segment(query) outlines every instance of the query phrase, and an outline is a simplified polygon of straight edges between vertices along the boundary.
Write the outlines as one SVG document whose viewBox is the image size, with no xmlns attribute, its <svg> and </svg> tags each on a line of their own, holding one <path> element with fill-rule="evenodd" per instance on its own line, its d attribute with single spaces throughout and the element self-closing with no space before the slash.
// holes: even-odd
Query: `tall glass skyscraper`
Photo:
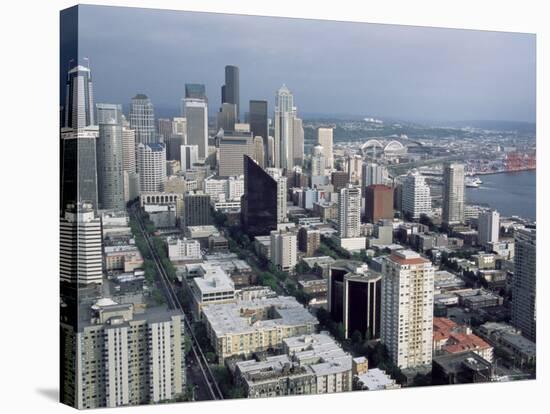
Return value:
<svg viewBox="0 0 550 414">
<path fill-rule="evenodd" d="M 244 158 L 244 194 L 241 199 L 241 220 L 244 232 L 251 238 L 260 235 L 269 235 L 271 231 L 277 229 L 277 222 L 278 188 L 277 181 L 263 169 L 250 157 L 245 155 Z"/>
<path fill-rule="evenodd" d="M 71 128 L 75 129 L 82 128 L 87 126 L 94 125 L 94 107 L 92 81 L 90 68 L 84 66 L 78 65 L 69 70 L 67 77 L 63 125 L 66 128 Z"/>
<path fill-rule="evenodd" d="M 197 84 L 194 83 L 190 84 L 185 84 L 185 98 L 196 99 L 200 99 L 207 100 L 205 89 L 205 85 L 203 84 Z"/>
<path fill-rule="evenodd" d="M 208 109 L 207 102 L 202 99 L 197 99 L 187 98 L 184 103 L 184 109 L 186 121 L 187 145 L 198 145 L 198 151 L 199 159 L 205 160 L 208 154 Z"/>
<path fill-rule="evenodd" d="M 458 163 L 448 163 L 444 165 L 443 178 L 443 198 L 442 219 L 443 223 L 449 224 L 464 223 L 464 164 Z"/>
<path fill-rule="evenodd" d="M 237 122 L 240 118 L 240 96 L 239 87 L 240 89 L 239 80 L 239 69 L 237 66 L 227 65 L 225 68 L 225 85 L 222 86 L 222 103 L 228 103 L 236 105 L 236 114 Z"/>
<path fill-rule="evenodd" d="M 268 135 L 268 102 L 264 100 L 250 100 L 249 105 L 249 121 L 250 127 L 253 137 L 262 137 L 263 148 L 264 157 L 263 164 L 267 166 L 267 158 L 268 150 L 267 145 Z"/>
<path fill-rule="evenodd" d="M 97 144 L 98 193 L 99 205 L 101 209 L 124 209 L 125 204 L 124 199 L 123 150 L 122 109 L 120 105 L 110 104 L 96 104 L 99 134 Z"/>
<path fill-rule="evenodd" d="M 293 141 L 294 121 L 296 117 L 296 107 L 294 106 L 293 95 L 284 84 L 277 92 L 276 97 L 275 120 L 275 150 L 274 163 L 277 168 L 291 169 L 294 165 L 294 145 Z"/>
<path fill-rule="evenodd" d="M 138 94 L 132 98 L 130 117 L 130 127 L 136 131 L 136 145 L 153 143 L 157 142 L 155 128 L 155 124 L 154 107 L 149 98 L 143 94 Z"/>
</svg>

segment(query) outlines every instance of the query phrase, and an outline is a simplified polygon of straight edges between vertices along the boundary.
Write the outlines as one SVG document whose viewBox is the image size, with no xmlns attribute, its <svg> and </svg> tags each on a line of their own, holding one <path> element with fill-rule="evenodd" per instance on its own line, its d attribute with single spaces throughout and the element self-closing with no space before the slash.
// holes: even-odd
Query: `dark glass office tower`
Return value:
<svg viewBox="0 0 550 414">
<path fill-rule="evenodd" d="M 240 118 L 240 104 L 239 81 L 239 69 L 237 66 L 227 65 L 225 68 L 225 85 L 222 86 L 222 103 L 228 103 L 236 105 L 236 114 L 237 122 Z"/>
<path fill-rule="evenodd" d="M 264 164 L 267 165 L 268 150 L 267 145 L 268 133 L 268 102 L 264 100 L 249 100 L 249 120 L 250 128 L 253 137 L 261 136 L 263 140 L 264 150 Z"/>
<path fill-rule="evenodd" d="M 249 105 L 249 117 L 250 129 L 254 137 L 257 136 L 261 136 L 266 143 L 268 135 L 268 102 L 264 100 L 250 100 Z"/>
<path fill-rule="evenodd" d="M 96 152 L 97 132 L 91 131 L 85 129 L 78 132 L 71 130 L 62 133 L 61 141 L 61 210 L 64 211 L 68 204 L 75 204 L 82 201 L 88 202 L 92 204 L 94 209 L 98 208 L 97 166 L 96 161 Z"/>
<path fill-rule="evenodd" d="M 349 274 L 344 279 L 344 290 L 345 294 L 344 299 L 344 326 L 346 338 L 350 338 L 356 331 L 360 332 L 363 338 L 374 339 L 378 339 L 380 335 L 381 280 L 381 275 L 374 273 L 368 273 L 366 274 L 357 275 Z"/>
<path fill-rule="evenodd" d="M 201 99 L 206 100 L 207 98 L 206 99 L 205 85 L 203 84 L 185 84 L 185 98 L 188 99 Z"/>
<path fill-rule="evenodd" d="M 190 193 L 185 195 L 184 200 L 184 210 L 183 214 L 184 224 L 186 227 L 191 226 L 198 226 L 209 225 L 211 224 L 210 203 L 210 195 L 202 193 Z"/>
<path fill-rule="evenodd" d="M 349 273 L 349 270 L 344 263 L 336 262 L 331 265 L 329 274 L 328 287 L 328 309 L 334 322 L 339 323 L 343 322 L 343 310 L 344 302 L 343 304 L 344 288 L 344 278 L 347 273 Z"/>
<path fill-rule="evenodd" d="M 84 66 L 78 65 L 68 71 L 66 83 L 66 97 L 65 101 L 63 126 L 66 128 L 81 128 L 95 124 L 94 119 L 94 104 L 92 82 L 91 72 L 89 68 Z"/>
<path fill-rule="evenodd" d="M 244 194 L 241 199 L 241 220 L 244 231 L 250 238 L 261 235 L 269 235 L 272 230 L 276 230 L 277 226 L 277 182 L 250 157 L 245 154 L 244 159 Z"/>
</svg>

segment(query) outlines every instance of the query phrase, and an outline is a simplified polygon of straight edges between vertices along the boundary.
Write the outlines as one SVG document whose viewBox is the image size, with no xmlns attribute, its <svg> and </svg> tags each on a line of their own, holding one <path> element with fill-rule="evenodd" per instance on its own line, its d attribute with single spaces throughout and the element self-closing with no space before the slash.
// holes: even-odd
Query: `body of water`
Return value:
<svg viewBox="0 0 550 414">
<path fill-rule="evenodd" d="M 488 175 L 480 175 L 479 177 L 483 182 L 479 188 L 466 188 L 465 194 L 466 202 L 475 204 L 486 205 L 499 211 L 502 216 L 510 216 L 515 215 L 529 219 L 536 220 L 536 170 L 527 171 L 504 173 Z"/>
</svg>

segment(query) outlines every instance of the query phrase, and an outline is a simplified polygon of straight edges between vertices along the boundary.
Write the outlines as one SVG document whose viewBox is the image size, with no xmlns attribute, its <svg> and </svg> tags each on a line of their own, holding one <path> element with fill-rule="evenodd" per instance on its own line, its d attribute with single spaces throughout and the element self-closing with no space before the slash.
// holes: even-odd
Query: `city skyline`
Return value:
<svg viewBox="0 0 550 414">
<path fill-rule="evenodd" d="M 291 89 L 303 116 L 375 116 L 414 121 L 450 122 L 472 120 L 491 120 L 535 122 L 535 36 L 529 34 L 311 20 L 94 6 L 83 6 L 79 15 L 79 58 L 88 57 L 94 75 L 96 102 L 113 102 L 127 105 L 136 93 L 145 93 L 160 111 L 175 112 L 184 93 L 184 83 L 205 83 L 211 111 L 220 105 L 225 65 L 234 65 L 240 68 L 241 118 L 248 109 L 248 100 L 268 100 L 270 115 L 274 109 L 274 93 L 284 83 Z M 140 22 L 140 27 L 116 24 L 119 18 Z M 109 49 L 102 46 L 108 37 Z M 231 33 L 229 42 L 225 33 Z M 274 24 L 280 27 L 275 33 Z"/>
</svg>

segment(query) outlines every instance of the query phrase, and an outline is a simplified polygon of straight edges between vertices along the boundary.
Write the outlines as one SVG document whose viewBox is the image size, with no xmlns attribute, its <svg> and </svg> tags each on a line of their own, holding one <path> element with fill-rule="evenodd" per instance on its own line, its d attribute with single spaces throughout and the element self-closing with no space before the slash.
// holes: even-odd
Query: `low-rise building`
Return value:
<svg viewBox="0 0 550 414">
<path fill-rule="evenodd" d="M 310 313 L 293 297 L 279 296 L 246 301 L 246 300 L 204 307 L 202 311 L 207 330 L 208 337 L 218 357 L 220 363 L 229 357 L 239 355 L 249 356 L 256 352 L 266 351 L 272 349 L 281 349 L 283 338 L 313 333 L 318 322 L 317 318 Z"/>
<path fill-rule="evenodd" d="M 376 390 L 397 389 L 402 387 L 384 371 L 378 368 L 373 368 L 375 369 L 370 369 L 366 372 L 356 376 L 355 380 L 356 386 L 358 389 L 371 391 Z"/>
<path fill-rule="evenodd" d="M 471 328 L 465 326 L 461 326 L 449 319 L 445 318 L 439 318 L 435 317 L 433 320 L 433 348 L 434 354 L 443 354 L 447 353 L 451 354 L 469 351 L 474 352 L 482 357 L 487 361 L 493 363 L 493 347 L 472 332 Z"/>
<path fill-rule="evenodd" d="M 168 256 L 171 261 L 176 262 L 186 261 L 193 260 L 198 260 L 202 258 L 200 247 L 200 243 L 196 240 L 189 239 L 185 238 L 173 237 L 169 237 L 166 241 L 168 249 Z"/>
<path fill-rule="evenodd" d="M 233 282 L 229 276 L 221 267 L 206 263 L 199 263 L 197 270 L 198 276 L 191 280 L 190 287 L 194 304 L 193 309 L 194 315 L 196 319 L 200 319 L 203 310 L 205 306 L 213 304 L 223 304 L 235 302 L 235 287 Z"/>
</svg>

